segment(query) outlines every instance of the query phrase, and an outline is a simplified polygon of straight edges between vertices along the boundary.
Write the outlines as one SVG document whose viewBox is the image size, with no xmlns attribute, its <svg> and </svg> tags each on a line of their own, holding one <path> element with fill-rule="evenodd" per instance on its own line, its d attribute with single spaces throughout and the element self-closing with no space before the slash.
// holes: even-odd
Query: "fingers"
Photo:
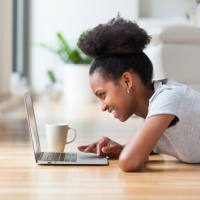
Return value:
<svg viewBox="0 0 200 200">
<path fill-rule="evenodd" d="M 78 146 L 78 150 L 83 152 L 88 146 L 89 145 L 81 145 L 83 146 Z"/>
<path fill-rule="evenodd" d="M 106 153 L 102 151 L 102 147 L 103 148 L 107 146 L 109 147 L 109 145 L 110 139 L 106 137 L 101 138 L 99 141 L 98 141 L 94 143 L 87 145 L 79 146 L 78 149 L 83 152 L 90 153 L 96 153 L 98 157 L 99 156 L 106 156 Z"/>
<path fill-rule="evenodd" d="M 83 152 L 90 153 L 96 153 L 96 147 L 97 143 L 91 143 L 93 144 L 80 146 L 79 145 L 78 149 Z"/>
<path fill-rule="evenodd" d="M 111 147 L 107 146 L 102 148 L 102 152 L 106 154 L 109 154 L 111 149 L 109 148 Z"/>
<path fill-rule="evenodd" d="M 84 151 L 84 152 L 89 153 L 96 153 L 96 143 L 95 143 L 88 145 L 88 146 Z"/>
<path fill-rule="evenodd" d="M 100 156 L 105 156 L 105 152 L 102 151 L 102 149 L 109 145 L 108 140 L 109 142 L 108 138 L 104 137 L 98 142 L 97 147 L 97 155 Z"/>
</svg>

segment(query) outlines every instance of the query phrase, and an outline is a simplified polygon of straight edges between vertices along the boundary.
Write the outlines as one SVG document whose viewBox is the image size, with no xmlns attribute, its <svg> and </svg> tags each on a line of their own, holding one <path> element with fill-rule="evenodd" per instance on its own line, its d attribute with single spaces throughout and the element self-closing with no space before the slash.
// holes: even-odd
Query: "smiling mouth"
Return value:
<svg viewBox="0 0 200 200">
<path fill-rule="evenodd" d="M 114 115 L 115 118 L 118 118 L 118 115 L 115 109 L 108 109 L 108 112 Z"/>
</svg>

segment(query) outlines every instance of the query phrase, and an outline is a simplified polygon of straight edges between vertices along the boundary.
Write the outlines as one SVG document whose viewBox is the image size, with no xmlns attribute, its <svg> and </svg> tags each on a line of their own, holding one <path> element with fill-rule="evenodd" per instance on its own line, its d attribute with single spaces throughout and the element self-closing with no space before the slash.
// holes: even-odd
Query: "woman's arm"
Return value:
<svg viewBox="0 0 200 200">
<path fill-rule="evenodd" d="M 163 115 L 158 115 L 150 117 L 145 123 L 143 127 L 139 130 L 133 138 L 123 149 L 120 155 L 119 160 L 119 165 L 122 170 L 127 172 L 134 171 L 139 171 L 142 167 L 144 163 L 147 159 L 154 146 L 163 133 L 175 116 L 174 115 L 166 114 L 161 114 Z"/>
</svg>

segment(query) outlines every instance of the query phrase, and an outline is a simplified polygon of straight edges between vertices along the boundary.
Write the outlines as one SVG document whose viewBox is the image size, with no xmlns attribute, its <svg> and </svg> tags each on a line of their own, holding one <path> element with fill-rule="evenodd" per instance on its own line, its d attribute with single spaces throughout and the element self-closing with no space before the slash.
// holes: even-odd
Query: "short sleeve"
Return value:
<svg viewBox="0 0 200 200">
<path fill-rule="evenodd" d="M 181 112 L 180 108 L 181 108 L 180 106 L 182 98 L 182 95 L 180 91 L 172 88 L 165 88 L 158 92 L 157 92 L 156 96 L 153 96 L 150 100 L 149 104 L 148 113 L 146 118 L 148 118 L 152 116 L 163 114 L 170 114 L 174 115 L 178 118 L 180 119 L 180 112 Z"/>
</svg>

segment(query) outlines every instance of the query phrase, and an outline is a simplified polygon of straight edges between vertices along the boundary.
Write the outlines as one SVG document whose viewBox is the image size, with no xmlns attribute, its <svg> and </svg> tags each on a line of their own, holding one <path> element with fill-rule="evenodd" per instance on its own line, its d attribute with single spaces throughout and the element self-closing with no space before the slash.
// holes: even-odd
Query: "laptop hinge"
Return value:
<svg viewBox="0 0 200 200">
<path fill-rule="evenodd" d="M 35 157 L 36 159 L 36 163 L 39 159 L 40 161 L 43 154 L 43 152 L 39 152 L 37 153 L 36 153 Z"/>
</svg>

